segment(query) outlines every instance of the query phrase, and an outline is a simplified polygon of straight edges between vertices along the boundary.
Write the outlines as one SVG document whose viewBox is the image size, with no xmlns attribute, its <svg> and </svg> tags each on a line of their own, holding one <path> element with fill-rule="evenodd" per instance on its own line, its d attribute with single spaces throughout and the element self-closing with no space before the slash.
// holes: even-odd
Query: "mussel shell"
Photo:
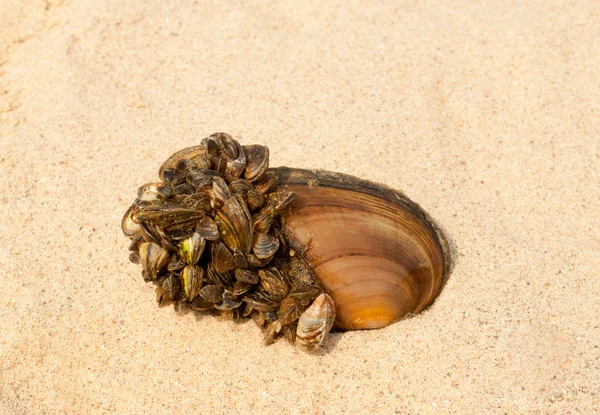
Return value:
<svg viewBox="0 0 600 415">
<path fill-rule="evenodd" d="M 139 187 L 137 193 L 139 199 L 148 202 L 157 200 L 161 197 L 168 196 L 169 192 L 168 187 L 164 186 L 162 182 L 150 182 L 152 183 L 147 183 Z"/>
<path fill-rule="evenodd" d="M 237 269 L 236 269 L 234 273 L 237 280 L 249 284 L 257 284 L 259 281 L 259 277 L 257 273 L 251 270 Z"/>
<path fill-rule="evenodd" d="M 138 222 L 136 222 L 139 209 L 137 203 L 133 203 L 128 209 L 122 219 L 121 225 L 122 231 L 126 236 L 130 237 L 134 237 L 139 230 L 140 226 Z"/>
<path fill-rule="evenodd" d="M 247 193 L 246 197 L 248 205 L 249 208 L 254 211 L 254 210 L 258 209 L 263 206 L 264 202 L 264 198 L 261 193 L 255 190 L 251 190 Z"/>
<path fill-rule="evenodd" d="M 184 291 L 186 295 L 189 300 L 193 300 L 199 293 L 202 285 L 204 274 L 204 270 L 200 266 L 194 265 L 187 265 L 183 270 L 181 274 L 182 284 Z"/>
<path fill-rule="evenodd" d="M 299 319 L 296 334 L 296 346 L 303 352 L 311 353 L 317 350 L 332 327 L 335 319 L 335 307 L 334 302 L 329 295 L 322 292 L 314 301 L 301 315 Z"/>
<path fill-rule="evenodd" d="M 238 307 L 242 304 L 242 299 L 234 298 L 231 292 L 224 291 L 223 296 L 223 301 L 214 305 L 217 310 L 225 311 L 232 310 Z"/>
<path fill-rule="evenodd" d="M 197 263 L 203 253 L 206 242 L 205 239 L 200 236 L 200 234 L 196 232 L 184 239 L 180 240 L 177 246 L 178 250 L 178 254 L 184 259 L 185 259 L 188 264 L 193 265 Z"/>
<path fill-rule="evenodd" d="M 243 253 L 248 253 L 252 247 L 253 237 L 253 231 L 252 218 L 245 202 L 241 199 L 237 197 L 231 197 L 225 201 L 221 209 L 215 214 L 215 221 L 220 231 L 222 239 L 226 246 L 233 251 L 236 247 Z"/>
<path fill-rule="evenodd" d="M 140 244 L 139 254 L 142 265 L 144 279 L 147 281 L 151 281 L 155 280 L 159 273 L 169 262 L 169 255 L 168 251 L 159 245 L 153 242 L 144 242 Z"/>
<path fill-rule="evenodd" d="M 200 168 L 204 168 L 205 164 L 204 158 L 206 153 L 206 147 L 203 145 L 201 145 L 185 148 L 179 151 L 170 156 L 160 167 L 159 172 L 159 176 L 161 180 L 165 180 L 164 174 L 166 170 L 175 169 L 181 160 L 188 159 L 195 160 L 197 166 L 198 164 Z"/>
<path fill-rule="evenodd" d="M 269 199 L 269 205 L 278 211 L 281 211 L 285 209 L 293 203 L 297 196 L 294 192 L 280 191 L 275 192 L 270 194 Z"/>
<path fill-rule="evenodd" d="M 271 191 L 272 191 L 278 180 L 278 176 L 267 171 L 255 182 L 253 183 L 257 191 L 262 194 L 265 195 Z"/>
<path fill-rule="evenodd" d="M 252 284 L 245 282 L 241 280 L 237 280 L 234 285 L 232 292 L 233 296 L 238 296 L 243 294 L 250 290 L 253 286 Z"/>
<path fill-rule="evenodd" d="M 212 207 L 216 209 L 223 205 L 227 199 L 228 199 L 232 196 L 230 191 L 225 180 L 220 177 L 214 177 L 212 184 L 211 201 Z"/>
<path fill-rule="evenodd" d="M 213 241 L 218 239 L 219 235 L 218 227 L 214 222 L 209 216 L 205 216 L 203 220 L 198 223 L 196 227 L 196 232 L 202 237 L 207 240 Z"/>
<path fill-rule="evenodd" d="M 225 245 L 221 241 L 217 241 L 212 243 L 211 254 L 212 259 L 212 263 L 217 273 L 223 273 L 234 270 L 236 268 L 234 259 L 233 255 Z"/>
<path fill-rule="evenodd" d="M 401 193 L 384 186 L 339 173 L 282 168 L 268 170 L 277 176 L 279 187 L 299 195 L 284 218 L 286 231 L 307 248 L 306 255 L 315 274 L 336 303 L 335 328 L 343 330 L 368 329 L 383 327 L 409 314 L 418 313 L 433 302 L 439 292 L 450 265 L 450 254 L 447 240 L 425 211 Z"/>
<path fill-rule="evenodd" d="M 264 233 L 268 232 L 272 223 L 274 218 L 274 214 L 270 211 L 266 210 L 267 211 L 260 212 L 254 215 L 252 219 L 253 219 L 253 224 L 255 232 Z"/>
<path fill-rule="evenodd" d="M 302 307 L 301 301 L 291 296 L 286 296 L 281 302 L 278 315 L 279 320 L 282 326 L 289 324 L 298 320 L 302 312 L 301 305 Z"/>
<path fill-rule="evenodd" d="M 237 178 L 229 184 L 229 189 L 233 195 L 239 195 L 243 197 L 247 195 L 248 191 L 252 189 L 252 185 L 246 180 Z"/>
<path fill-rule="evenodd" d="M 156 300 L 158 304 L 159 307 L 163 307 L 167 305 L 171 302 L 172 302 L 172 299 L 168 292 L 164 290 L 164 289 L 160 287 L 156 287 L 155 289 L 156 295 Z"/>
<path fill-rule="evenodd" d="M 276 253 L 279 248 L 279 240 L 275 236 L 264 233 L 259 233 L 256 237 L 256 241 L 253 248 L 253 251 L 257 258 L 264 259 L 270 257 Z"/>
<path fill-rule="evenodd" d="M 244 176 L 247 180 L 252 181 L 256 180 L 261 177 L 263 173 L 267 170 L 269 162 L 269 151 L 268 147 L 260 145 L 250 145 L 242 147 L 244 152 L 245 152 L 247 165 L 245 171 Z"/>
<path fill-rule="evenodd" d="M 280 299 L 284 298 L 287 294 L 289 290 L 288 284 L 285 280 L 283 273 L 277 269 L 277 268 L 273 267 L 269 269 L 262 269 L 258 271 L 260 278 L 260 282 L 263 289 L 266 292 L 274 299 Z"/>
<path fill-rule="evenodd" d="M 233 181 L 239 177 L 244 170 L 246 166 L 246 157 L 244 152 L 239 142 L 235 141 L 234 140 L 235 152 L 237 156 L 233 158 L 227 160 L 224 175 L 229 182 Z"/>
<path fill-rule="evenodd" d="M 221 302 L 222 300 L 223 289 L 216 285 L 210 284 L 203 287 L 199 292 L 200 296 L 206 301 L 213 303 Z"/>
</svg>

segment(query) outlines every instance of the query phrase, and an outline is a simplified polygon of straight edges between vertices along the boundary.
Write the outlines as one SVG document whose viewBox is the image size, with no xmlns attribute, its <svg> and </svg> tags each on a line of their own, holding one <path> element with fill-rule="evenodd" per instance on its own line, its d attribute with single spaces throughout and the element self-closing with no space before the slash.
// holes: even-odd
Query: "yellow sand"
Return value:
<svg viewBox="0 0 600 415">
<path fill-rule="evenodd" d="M 193 2 L 183 1 L 0 1 L 0 382 L 0 414 L 221 414 L 256 413 L 325 414 L 567 414 L 600 412 L 600 11 L 596 1 L 382 1 Z M 271 148 L 271 164 L 339 171 L 397 187 L 423 206 L 448 231 L 457 252 L 455 271 L 435 304 L 420 315 L 384 329 L 331 335 L 317 356 L 303 354 L 284 341 L 265 347 L 257 327 L 156 308 L 152 286 L 144 284 L 138 267 L 127 261 L 127 239 L 120 233 L 120 220 L 140 184 L 156 179 L 157 168 L 167 156 L 215 131 L 225 131 Z"/>
</svg>

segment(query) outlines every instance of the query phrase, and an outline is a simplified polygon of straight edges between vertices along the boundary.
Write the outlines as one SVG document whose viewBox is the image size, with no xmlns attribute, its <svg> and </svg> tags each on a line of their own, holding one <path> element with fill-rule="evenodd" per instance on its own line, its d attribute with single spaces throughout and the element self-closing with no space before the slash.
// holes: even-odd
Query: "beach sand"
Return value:
<svg viewBox="0 0 600 415">
<path fill-rule="evenodd" d="M 600 10 L 594 1 L 516 3 L 511 1 L 247 2 L 146 1 L 0 1 L 0 414 L 207 414 L 266 413 L 301 414 L 585 414 L 600 413 Z M 267 347 L 254 323 L 239 324 L 156 306 L 153 287 L 142 282 L 139 266 L 130 263 L 120 221 L 140 184 L 155 180 L 159 164 L 176 150 L 195 144 L 216 130 L 242 137 L 242 142 L 269 145 L 272 165 L 334 170 L 379 182 L 405 192 L 443 225 L 455 248 L 455 267 L 440 297 L 425 312 L 380 330 L 331 334 L 317 355 L 303 354 L 284 340 Z"/>
</svg>

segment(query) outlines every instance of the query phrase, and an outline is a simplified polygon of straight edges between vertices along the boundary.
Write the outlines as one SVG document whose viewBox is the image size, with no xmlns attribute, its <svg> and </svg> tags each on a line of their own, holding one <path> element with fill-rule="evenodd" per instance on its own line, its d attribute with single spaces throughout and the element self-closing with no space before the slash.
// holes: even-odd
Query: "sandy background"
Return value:
<svg viewBox="0 0 600 415">
<path fill-rule="evenodd" d="M 596 1 L 507 1 L 267 2 L 151 1 L 147 2 L 82 1 L 0 1 L 0 414 L 103 414 L 252 413 L 327 414 L 345 413 L 420 414 L 583 414 L 600 413 L 600 9 Z M 253 323 L 242 325 L 156 308 L 152 286 L 144 285 L 138 267 L 127 262 L 127 240 L 120 232 L 120 219 L 140 184 L 155 179 L 158 165 L 170 154 L 215 131 L 225 131 L 271 147 L 271 164 L 336 170 L 380 182 L 405 191 L 445 227 L 457 248 L 456 267 L 438 301 L 422 315 L 377 331 L 331 335 L 320 355 L 307 356 L 283 341 L 267 348 Z"/>
</svg>

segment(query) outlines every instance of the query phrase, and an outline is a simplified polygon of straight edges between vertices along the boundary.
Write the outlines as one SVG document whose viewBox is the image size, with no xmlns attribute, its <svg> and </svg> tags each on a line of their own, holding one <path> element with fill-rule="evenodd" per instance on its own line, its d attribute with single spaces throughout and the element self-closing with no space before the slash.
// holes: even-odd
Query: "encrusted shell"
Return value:
<svg viewBox="0 0 600 415">
<path fill-rule="evenodd" d="M 284 336 L 306 352 L 317 351 L 330 329 L 349 330 L 380 328 L 408 315 L 418 313 L 434 301 L 450 269 L 450 254 L 447 239 L 428 214 L 403 194 L 385 186 L 338 173 L 284 168 L 268 169 L 268 147 L 242 145 L 226 133 L 215 133 L 202 141 L 201 145 L 184 149 L 172 155 L 159 169 L 160 182 L 149 183 L 138 188 L 138 197 L 122 218 L 122 230 L 130 239 L 130 261 L 142 264 L 144 279 L 156 284 L 156 297 L 159 307 L 173 302 L 178 307 L 186 304 L 196 310 L 217 310 L 234 318 L 251 317 L 263 330 L 267 345 Z"/>
</svg>

